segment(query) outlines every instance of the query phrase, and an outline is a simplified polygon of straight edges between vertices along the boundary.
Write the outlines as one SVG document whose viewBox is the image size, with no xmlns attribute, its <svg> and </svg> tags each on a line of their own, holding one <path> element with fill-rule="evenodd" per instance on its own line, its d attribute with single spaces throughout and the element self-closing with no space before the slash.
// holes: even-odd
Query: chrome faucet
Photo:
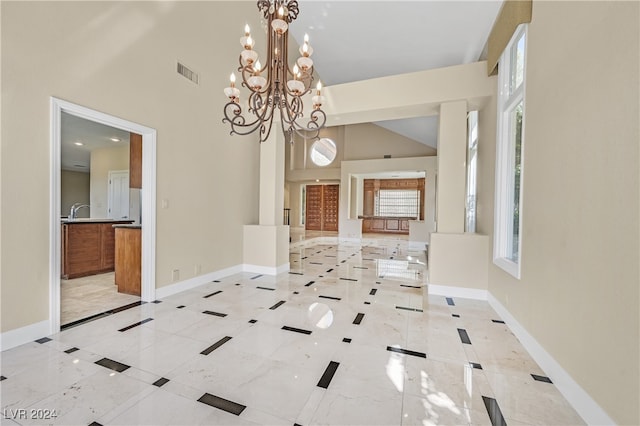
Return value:
<svg viewBox="0 0 640 426">
<path fill-rule="evenodd" d="M 76 203 L 71 206 L 70 214 L 69 215 L 69 219 L 74 220 L 72 219 L 76 219 L 77 213 L 79 209 L 84 208 L 90 208 L 90 206 L 85 204 L 80 203 Z"/>
</svg>

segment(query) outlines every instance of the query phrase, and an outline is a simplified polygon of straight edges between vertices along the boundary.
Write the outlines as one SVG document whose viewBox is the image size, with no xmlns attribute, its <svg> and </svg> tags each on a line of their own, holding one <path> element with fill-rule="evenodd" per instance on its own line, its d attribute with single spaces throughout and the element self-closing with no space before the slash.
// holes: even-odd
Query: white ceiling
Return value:
<svg viewBox="0 0 640 426">
<path fill-rule="evenodd" d="M 88 173 L 90 165 L 90 153 L 93 149 L 120 146 L 124 144 L 129 145 L 129 132 L 91 121 L 72 115 L 63 112 L 61 119 L 61 169 Z M 114 142 L 110 138 L 118 138 L 121 142 Z M 82 146 L 75 145 L 76 142 L 82 142 Z"/>
<path fill-rule="evenodd" d="M 482 58 L 488 36 L 502 4 L 502 0 L 442 1 L 300 1 L 300 14 L 290 27 L 291 34 L 300 45 L 306 32 L 310 37 L 310 43 L 314 49 L 314 66 L 324 85 L 331 85 L 474 62 Z M 437 118 L 423 118 L 375 123 L 381 126 L 432 147 L 436 148 Z"/>
</svg>

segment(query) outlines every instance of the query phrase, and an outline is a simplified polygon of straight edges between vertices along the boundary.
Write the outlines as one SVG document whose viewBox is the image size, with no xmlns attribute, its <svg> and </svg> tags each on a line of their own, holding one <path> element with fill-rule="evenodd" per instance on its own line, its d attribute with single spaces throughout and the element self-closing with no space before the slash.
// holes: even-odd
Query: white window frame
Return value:
<svg viewBox="0 0 640 426">
<path fill-rule="evenodd" d="M 497 133 L 495 206 L 493 262 L 496 265 L 519 280 L 521 275 L 523 229 L 522 225 L 524 169 L 525 122 L 526 118 L 525 108 L 526 64 L 528 38 L 526 24 L 520 24 L 516 30 L 501 56 L 499 63 L 497 116 L 498 114 Z M 514 185 L 515 139 L 511 137 L 514 133 L 511 124 L 510 115 L 521 102 L 522 110 L 520 171 L 520 187 L 518 207 L 518 255 L 516 260 L 512 259 L 509 253 L 513 253 L 514 193 Z M 511 91 L 511 77 L 516 65 L 512 61 L 512 53 L 517 47 L 517 42 L 524 36 L 523 81 L 517 89 Z"/>
</svg>

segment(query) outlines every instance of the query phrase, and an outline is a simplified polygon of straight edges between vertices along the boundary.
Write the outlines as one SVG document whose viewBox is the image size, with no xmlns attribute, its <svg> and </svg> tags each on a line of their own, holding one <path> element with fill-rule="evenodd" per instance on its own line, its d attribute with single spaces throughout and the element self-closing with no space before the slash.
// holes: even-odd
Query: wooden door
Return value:
<svg viewBox="0 0 640 426">
<path fill-rule="evenodd" d="M 332 231 L 337 231 L 338 227 L 339 185 L 308 185 L 306 188 L 306 204 L 305 229 L 309 230 Z"/>
</svg>

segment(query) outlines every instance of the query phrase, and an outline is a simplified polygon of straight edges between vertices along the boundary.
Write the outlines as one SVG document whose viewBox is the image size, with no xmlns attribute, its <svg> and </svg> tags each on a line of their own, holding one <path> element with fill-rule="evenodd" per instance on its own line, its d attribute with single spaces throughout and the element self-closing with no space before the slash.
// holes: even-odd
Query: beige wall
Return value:
<svg viewBox="0 0 640 426">
<path fill-rule="evenodd" d="M 345 139 L 347 142 L 345 148 L 344 159 L 349 161 L 356 160 L 380 159 L 387 155 L 392 155 L 392 158 L 400 158 L 430 156 L 436 155 L 435 149 L 390 131 L 374 124 L 364 123 L 345 126 Z"/>
<path fill-rule="evenodd" d="M 108 179 L 110 171 L 129 171 L 129 144 L 121 146 L 108 148 L 95 149 L 91 153 L 90 178 L 90 196 L 91 218 L 105 218 L 109 217 L 108 208 Z"/>
<path fill-rule="evenodd" d="M 61 217 L 65 217 L 69 215 L 71 206 L 76 203 L 80 203 L 89 205 L 90 201 L 90 173 L 65 170 L 61 170 Z M 89 217 L 89 210 L 85 208 L 78 210 L 77 217 Z"/>
<path fill-rule="evenodd" d="M 157 129 L 157 219 L 156 270 L 157 288 L 171 284 L 172 269 L 180 269 L 180 280 L 195 276 L 196 265 L 201 265 L 202 274 L 242 264 L 243 224 L 258 223 L 258 141 L 250 137 L 229 136 L 229 130 L 221 121 L 225 99 L 222 90 L 227 83 L 229 73 L 236 68 L 239 48 L 235 34 L 241 35 L 247 16 L 252 27 L 260 28 L 259 17 L 252 2 L 1 2 L 2 84 L 1 151 L 1 245 L 12 249 L 1 251 L 1 331 L 8 331 L 47 320 L 49 316 L 49 159 L 50 100 L 53 96 Z M 176 73 L 177 59 L 200 74 L 201 85 L 196 85 Z M 257 44 L 263 43 L 262 35 L 256 31 Z M 28 209 L 22 208 L 25 198 L 31 204 Z M 31 178 L 15 180 L 16 175 Z M 160 208 L 164 199 L 168 208 Z"/>
<path fill-rule="evenodd" d="M 523 162 L 522 251 L 522 278 L 518 281 L 489 262 L 489 290 L 545 349 L 608 414 L 615 421 L 622 424 L 640 424 L 639 355 L 640 340 L 639 319 L 639 123 L 639 2 L 557 2 L 535 1 L 528 37 L 525 134 Z M 478 231 L 492 235 L 495 149 L 488 127 L 495 127 L 495 117 L 481 114 L 479 152 Z"/>
</svg>

